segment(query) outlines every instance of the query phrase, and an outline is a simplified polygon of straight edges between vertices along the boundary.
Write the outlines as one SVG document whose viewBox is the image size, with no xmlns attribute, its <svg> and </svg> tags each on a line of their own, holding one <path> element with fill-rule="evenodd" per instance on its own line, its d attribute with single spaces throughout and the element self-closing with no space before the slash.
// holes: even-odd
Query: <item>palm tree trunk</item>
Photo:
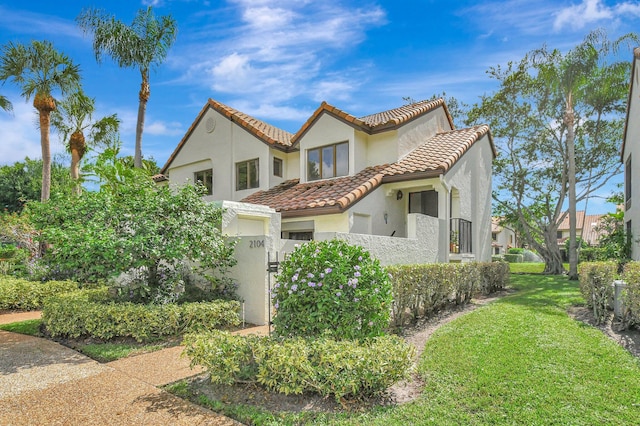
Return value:
<svg viewBox="0 0 640 426">
<path fill-rule="evenodd" d="M 567 145 L 568 167 L 568 187 L 569 209 L 570 240 L 569 247 L 569 280 L 578 280 L 577 263 L 578 265 L 577 248 L 577 216 L 576 185 L 575 143 L 574 114 L 572 105 L 571 95 L 567 102 L 567 107 L 564 119 L 567 130 Z"/>
<path fill-rule="evenodd" d="M 50 199 L 51 177 L 51 163 L 50 140 L 50 115 L 51 111 L 55 110 L 55 100 L 49 95 L 38 94 L 34 98 L 33 106 L 39 111 L 39 119 L 41 139 L 41 145 L 43 166 L 42 175 L 41 202 L 44 202 Z"/>
<path fill-rule="evenodd" d="M 70 137 L 69 146 L 71 154 L 71 164 L 70 171 L 71 177 L 74 181 L 73 194 L 77 196 L 81 194 L 80 176 L 79 172 L 80 168 L 80 163 L 86 151 L 86 145 L 85 138 L 82 131 L 75 131 Z"/>
<path fill-rule="evenodd" d="M 134 167 L 138 168 L 142 168 L 142 154 L 141 149 L 142 137 L 144 126 L 147 102 L 150 96 L 150 87 L 147 78 L 143 75 L 143 80 L 141 84 L 141 88 L 139 94 L 139 105 L 136 132 L 136 138 L 134 158 Z"/>
</svg>

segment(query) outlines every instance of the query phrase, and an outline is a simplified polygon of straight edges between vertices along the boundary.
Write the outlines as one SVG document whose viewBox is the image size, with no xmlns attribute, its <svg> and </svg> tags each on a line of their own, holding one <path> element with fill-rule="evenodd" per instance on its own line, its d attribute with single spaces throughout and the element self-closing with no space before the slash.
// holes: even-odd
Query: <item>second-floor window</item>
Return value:
<svg viewBox="0 0 640 426">
<path fill-rule="evenodd" d="M 307 150 L 307 181 L 316 180 L 348 175 L 349 169 L 349 153 L 348 142 L 339 143 Z"/>
<path fill-rule="evenodd" d="M 236 163 L 236 190 L 242 190 L 255 188 L 259 187 L 259 159 L 254 159 L 252 160 Z"/>
<path fill-rule="evenodd" d="M 194 173 L 194 182 L 204 185 L 206 189 L 205 195 L 213 195 L 213 172 L 212 168 L 207 170 L 199 171 Z"/>
<path fill-rule="evenodd" d="M 283 177 L 283 160 L 279 158 L 275 157 L 273 159 L 273 175 L 279 177 Z"/>
<path fill-rule="evenodd" d="M 497 233 L 493 232 L 495 233 L 492 233 L 492 239 L 493 241 L 497 241 Z"/>
<path fill-rule="evenodd" d="M 625 164 L 625 210 L 629 210 L 631 207 L 632 188 L 631 185 L 632 158 L 629 156 Z"/>
</svg>

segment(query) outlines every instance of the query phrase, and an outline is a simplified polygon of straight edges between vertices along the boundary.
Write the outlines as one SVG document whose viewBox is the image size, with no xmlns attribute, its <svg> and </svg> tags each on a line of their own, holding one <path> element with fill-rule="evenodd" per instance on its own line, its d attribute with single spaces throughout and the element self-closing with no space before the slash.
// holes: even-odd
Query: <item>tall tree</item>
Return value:
<svg viewBox="0 0 640 426">
<path fill-rule="evenodd" d="M 177 28 L 176 21 L 169 15 L 156 18 L 151 7 L 138 11 L 131 25 L 127 25 L 102 10 L 94 9 L 85 9 L 77 18 L 78 24 L 85 33 L 92 33 L 94 37 L 93 46 L 97 60 L 100 64 L 105 53 L 112 57 L 120 67 L 129 68 L 137 68 L 140 72 L 142 81 L 139 96 L 139 104 L 136 131 L 135 152 L 134 159 L 135 167 L 142 168 L 142 139 L 146 110 L 146 106 L 150 96 L 150 86 L 149 82 L 150 70 L 163 62 L 176 38 Z"/>
<path fill-rule="evenodd" d="M 42 153 L 42 178 L 41 201 L 46 201 L 50 198 L 51 180 L 50 123 L 50 113 L 56 109 L 56 103 L 52 93 L 58 90 L 63 94 L 78 90 L 80 86 L 80 78 L 79 69 L 68 56 L 56 50 L 51 42 L 45 41 L 32 41 L 30 45 L 9 43 L 3 46 L 0 51 L 0 81 L 12 81 L 21 88 L 22 96 L 28 100 L 34 95 L 33 106 L 38 111 Z"/>
<path fill-rule="evenodd" d="M 17 162 L 13 164 L 0 166 L 0 211 L 17 212 L 21 212 L 25 204 L 31 201 L 39 201 L 41 194 L 41 189 L 42 181 L 41 177 L 42 171 L 42 160 L 32 160 L 27 157 L 24 161 Z M 60 161 L 52 160 L 51 173 L 52 193 L 63 193 L 69 189 L 71 182 L 67 167 Z"/>
<path fill-rule="evenodd" d="M 96 121 L 92 119 L 95 108 L 95 99 L 90 98 L 81 91 L 71 94 L 60 102 L 57 110 L 53 112 L 51 119 L 53 127 L 57 129 L 67 149 L 71 155 L 70 175 L 75 181 L 73 192 L 77 195 L 81 193 L 80 176 L 80 164 L 86 152 L 88 147 L 103 144 L 108 145 L 118 137 L 119 121 L 116 114 L 104 117 Z M 88 142 L 85 136 L 85 131 L 88 131 Z"/>
<path fill-rule="evenodd" d="M 596 121 L 603 115 L 615 112 L 616 107 L 620 107 L 621 94 L 627 92 L 626 81 L 621 81 L 619 77 L 625 75 L 618 69 L 627 67 L 620 63 L 609 63 L 612 54 L 617 53 L 620 45 L 625 42 L 639 39 L 633 34 L 628 34 L 614 41 L 609 41 L 604 31 L 598 30 L 587 35 L 583 42 L 564 55 L 557 49 L 549 50 L 545 47 L 533 52 L 533 61 L 538 74 L 549 95 L 540 106 L 551 108 L 551 112 L 564 108 L 561 125 L 566 129 L 566 144 L 568 175 L 568 211 L 570 228 L 569 249 L 569 279 L 578 279 L 577 230 L 577 212 L 576 147 L 577 118 L 574 106 L 579 105 L 586 114 L 593 113 Z M 597 138 L 599 134 L 594 134 L 592 138 Z"/>
<path fill-rule="evenodd" d="M 577 47 L 564 55 L 556 50 L 549 52 L 544 48 L 532 52 L 516 63 L 509 63 L 505 69 L 499 66 L 487 71 L 500 85 L 499 91 L 486 97 L 469 112 L 469 122 L 485 121 L 489 123 L 501 154 L 494 164 L 496 213 L 522 226 L 524 241 L 538 251 L 545 261 L 545 272 L 555 274 L 564 273 L 561 254 L 557 241 L 557 227 L 568 213 L 565 207 L 569 198 L 575 197 L 571 207 L 584 200 L 607 183 L 620 169 L 617 146 L 622 134 L 629 68 L 628 62 L 608 62 L 611 58 L 608 42 L 597 33 L 592 33 Z M 613 43 L 618 44 L 634 35 L 629 35 Z"/>
</svg>

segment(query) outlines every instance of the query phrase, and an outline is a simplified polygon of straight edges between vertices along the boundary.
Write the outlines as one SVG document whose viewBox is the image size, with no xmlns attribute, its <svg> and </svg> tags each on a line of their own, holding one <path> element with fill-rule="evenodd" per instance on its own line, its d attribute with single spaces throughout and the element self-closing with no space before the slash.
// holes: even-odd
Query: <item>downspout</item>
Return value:
<svg viewBox="0 0 640 426">
<path fill-rule="evenodd" d="M 447 264 L 449 262 L 450 252 L 449 247 L 451 231 L 450 227 L 451 225 L 451 210 L 451 191 L 449 186 L 445 181 L 444 174 L 440 174 L 439 179 L 441 186 L 445 189 L 447 202 L 445 204 L 445 235 L 447 236 L 447 240 L 445 245 L 444 252 L 444 259 Z"/>
</svg>

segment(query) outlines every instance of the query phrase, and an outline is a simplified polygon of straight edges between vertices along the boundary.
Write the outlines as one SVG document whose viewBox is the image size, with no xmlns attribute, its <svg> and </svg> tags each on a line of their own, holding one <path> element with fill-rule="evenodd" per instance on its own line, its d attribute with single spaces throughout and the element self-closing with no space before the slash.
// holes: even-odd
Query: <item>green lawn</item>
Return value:
<svg viewBox="0 0 640 426">
<path fill-rule="evenodd" d="M 528 262 L 524 263 L 509 263 L 511 273 L 530 274 L 539 274 L 543 273 L 545 265 L 544 263 L 535 263 Z M 565 262 L 564 267 L 567 270 L 569 270 L 569 264 Z"/>
<path fill-rule="evenodd" d="M 262 424 L 295 424 L 299 423 L 369 425 L 587 425 L 640 425 L 640 362 L 596 329 L 573 320 L 566 313 L 567 307 L 582 303 L 576 282 L 570 282 L 563 277 L 536 275 L 512 275 L 512 286 L 520 291 L 472 312 L 440 328 L 427 343 L 419 364 L 419 371 L 425 382 L 424 394 L 418 400 L 401 406 L 345 415 L 325 415 L 266 413 L 251 407 L 230 407 L 215 401 L 205 401 L 200 398 L 200 402 L 247 423 Z"/>
<path fill-rule="evenodd" d="M 0 330 L 3 330 L 21 334 L 36 336 L 40 336 L 40 326 L 42 323 L 42 319 L 31 319 L 33 320 L 20 321 L 20 322 L 5 324 L 0 325 Z"/>
</svg>

